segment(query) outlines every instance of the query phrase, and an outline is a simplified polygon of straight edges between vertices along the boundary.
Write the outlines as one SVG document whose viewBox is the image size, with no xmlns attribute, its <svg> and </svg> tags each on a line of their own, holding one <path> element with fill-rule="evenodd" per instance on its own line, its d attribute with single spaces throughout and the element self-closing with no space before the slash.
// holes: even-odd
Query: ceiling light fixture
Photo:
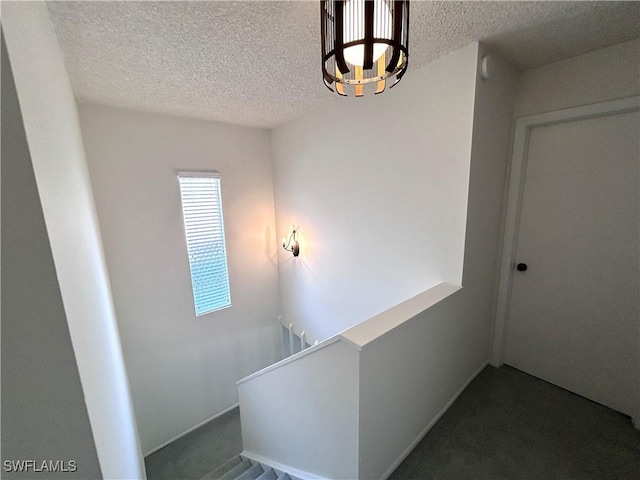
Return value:
<svg viewBox="0 0 640 480">
<path fill-rule="evenodd" d="M 321 0 L 322 67 L 324 83 L 331 90 L 343 96 L 348 96 L 347 90 L 357 97 L 363 97 L 366 84 L 375 84 L 375 94 L 385 91 L 387 79 L 395 76 L 394 86 L 400 81 L 408 66 L 409 10 L 409 0 Z M 331 87 L 335 82 L 335 90 Z"/>
</svg>

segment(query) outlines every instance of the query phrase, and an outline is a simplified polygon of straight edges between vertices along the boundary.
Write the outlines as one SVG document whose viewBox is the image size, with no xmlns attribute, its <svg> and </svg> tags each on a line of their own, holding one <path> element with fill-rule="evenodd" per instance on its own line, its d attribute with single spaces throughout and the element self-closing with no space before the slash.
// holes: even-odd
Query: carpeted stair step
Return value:
<svg viewBox="0 0 640 480">
<path fill-rule="evenodd" d="M 252 467 L 252 463 L 248 460 L 245 459 L 239 464 L 234 467 L 226 473 L 219 478 L 219 480 L 235 480 L 246 471 Z"/>
<path fill-rule="evenodd" d="M 206 475 L 200 480 L 292 480 L 290 476 L 285 472 L 278 474 L 272 468 L 264 467 L 247 459 L 238 456 L 233 458 L 220 467 Z"/>
<path fill-rule="evenodd" d="M 262 467 L 258 464 L 255 464 L 235 478 L 235 480 L 254 480 L 261 476 L 264 471 Z"/>
<path fill-rule="evenodd" d="M 273 469 L 269 468 L 260 475 L 256 480 L 278 480 L 276 474 Z"/>
<path fill-rule="evenodd" d="M 221 478 L 225 474 L 233 468 L 241 463 L 242 463 L 243 459 L 238 455 L 237 455 L 226 462 L 200 479 L 201 480 L 217 480 Z"/>
</svg>

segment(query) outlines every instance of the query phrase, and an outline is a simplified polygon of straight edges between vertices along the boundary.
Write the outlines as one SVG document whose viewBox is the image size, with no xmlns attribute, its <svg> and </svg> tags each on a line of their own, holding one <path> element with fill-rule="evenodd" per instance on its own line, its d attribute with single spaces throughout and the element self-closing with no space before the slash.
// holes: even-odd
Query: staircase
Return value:
<svg viewBox="0 0 640 480">
<path fill-rule="evenodd" d="M 289 476 L 287 473 L 277 471 L 272 468 L 239 456 L 238 455 L 217 469 L 204 476 L 201 480 L 297 480 L 297 478 Z"/>
<path fill-rule="evenodd" d="M 473 377 L 471 357 L 465 359 L 465 367 L 455 371 L 439 367 L 441 363 L 451 361 L 452 351 L 459 346 L 455 331 L 466 327 L 470 315 L 460 313 L 458 305 L 460 286 L 443 282 L 383 312 L 317 344 L 309 346 L 303 333 L 293 334 L 293 324 L 283 328 L 283 360 L 237 381 L 241 420 L 243 457 L 286 472 L 293 479 L 293 475 L 306 480 L 388 478 L 395 469 L 444 412 L 468 381 Z M 415 365 L 426 366 L 416 370 Z"/>
</svg>

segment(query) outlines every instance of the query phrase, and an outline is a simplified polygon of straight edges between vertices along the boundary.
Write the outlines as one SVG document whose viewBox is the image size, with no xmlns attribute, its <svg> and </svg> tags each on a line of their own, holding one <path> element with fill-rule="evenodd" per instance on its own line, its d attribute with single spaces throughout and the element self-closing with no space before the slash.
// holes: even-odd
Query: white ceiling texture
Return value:
<svg viewBox="0 0 640 480">
<path fill-rule="evenodd" d="M 80 101 L 212 120 L 243 125 L 269 128 L 291 120 L 332 101 L 358 101 L 338 98 L 323 85 L 321 74 L 319 1 L 256 1 L 74 2 L 48 2 L 48 4 L 75 93 Z M 410 71 L 477 40 L 482 41 L 521 70 L 557 61 L 640 36 L 640 2 L 576 1 L 494 1 L 488 2 L 412 1 L 410 19 Z"/>
</svg>

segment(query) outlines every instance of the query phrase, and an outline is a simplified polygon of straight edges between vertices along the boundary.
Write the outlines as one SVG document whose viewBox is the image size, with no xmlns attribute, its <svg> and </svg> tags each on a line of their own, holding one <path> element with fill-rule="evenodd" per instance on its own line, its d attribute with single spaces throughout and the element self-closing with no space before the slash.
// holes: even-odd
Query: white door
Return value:
<svg viewBox="0 0 640 480">
<path fill-rule="evenodd" d="M 636 415 L 640 378 L 640 237 L 640 114 L 634 111 L 531 127 L 528 143 L 514 264 L 526 264 L 526 271 L 513 270 L 506 338 L 505 363 L 571 391 L 629 415 Z"/>
</svg>

